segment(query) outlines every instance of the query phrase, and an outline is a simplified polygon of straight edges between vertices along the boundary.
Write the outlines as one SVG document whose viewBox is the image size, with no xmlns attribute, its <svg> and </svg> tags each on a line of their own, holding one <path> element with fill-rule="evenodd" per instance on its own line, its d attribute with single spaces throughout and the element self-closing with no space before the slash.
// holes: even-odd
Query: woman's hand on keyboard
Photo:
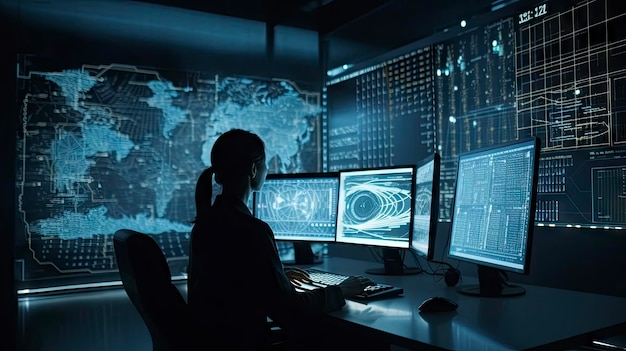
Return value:
<svg viewBox="0 0 626 351">
<path fill-rule="evenodd" d="M 370 279 L 362 276 L 351 276 L 342 282 L 338 285 L 342 290 L 344 297 L 352 297 L 358 294 L 363 292 L 365 288 L 369 286 L 376 285 L 376 283 Z"/>
<path fill-rule="evenodd" d="M 300 287 L 304 284 L 313 284 L 312 280 L 309 278 L 309 274 L 306 271 L 296 267 L 292 267 L 284 270 L 284 271 L 291 283 L 296 287 Z"/>
</svg>

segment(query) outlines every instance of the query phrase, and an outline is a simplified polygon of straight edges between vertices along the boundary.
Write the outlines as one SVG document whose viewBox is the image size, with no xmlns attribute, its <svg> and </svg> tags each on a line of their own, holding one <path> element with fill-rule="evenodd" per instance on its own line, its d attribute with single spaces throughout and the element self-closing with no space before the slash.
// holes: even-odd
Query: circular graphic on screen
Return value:
<svg viewBox="0 0 626 351">
<path fill-rule="evenodd" d="M 354 194 L 346 199 L 347 203 L 347 213 L 346 222 L 351 223 L 358 223 L 371 220 L 377 216 L 381 208 L 381 204 L 380 200 L 376 195 L 369 191 L 363 191 Z"/>
<path fill-rule="evenodd" d="M 345 236 L 372 237 L 405 237 L 408 233 L 406 229 L 410 221 L 411 207 L 411 191 L 410 179 L 406 180 L 391 181 L 383 179 L 362 181 L 364 180 L 355 178 L 346 184 L 345 209 L 342 220 L 343 232 Z"/>
</svg>

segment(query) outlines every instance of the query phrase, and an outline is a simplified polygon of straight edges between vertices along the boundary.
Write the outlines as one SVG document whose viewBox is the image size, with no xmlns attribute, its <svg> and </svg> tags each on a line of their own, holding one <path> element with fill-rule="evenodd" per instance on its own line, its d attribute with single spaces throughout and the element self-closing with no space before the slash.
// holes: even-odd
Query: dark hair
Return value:
<svg viewBox="0 0 626 351">
<path fill-rule="evenodd" d="M 212 177 L 215 173 L 215 179 L 218 184 L 223 184 L 247 176 L 252 163 L 258 164 L 265 161 L 265 147 L 261 138 L 256 134 L 240 129 L 233 129 L 224 133 L 218 137 L 213 146 L 211 152 L 211 160 L 212 166 L 204 170 L 199 177 L 196 186 L 195 193 L 196 213 L 199 214 L 203 208 L 211 207 L 212 198 Z"/>
<path fill-rule="evenodd" d="M 212 186 L 213 168 L 209 167 L 202 172 L 199 177 L 196 183 L 195 192 L 196 217 L 205 208 L 211 206 L 212 198 Z"/>
<path fill-rule="evenodd" d="M 222 184 L 234 178 L 239 178 L 243 176 L 247 176 L 252 163 L 257 163 L 264 162 L 265 156 L 265 149 L 263 141 L 257 135 L 247 131 L 239 129 L 233 129 L 221 135 L 220 135 L 214 144 L 211 153 L 211 163 L 216 176 L 216 182 Z"/>
</svg>

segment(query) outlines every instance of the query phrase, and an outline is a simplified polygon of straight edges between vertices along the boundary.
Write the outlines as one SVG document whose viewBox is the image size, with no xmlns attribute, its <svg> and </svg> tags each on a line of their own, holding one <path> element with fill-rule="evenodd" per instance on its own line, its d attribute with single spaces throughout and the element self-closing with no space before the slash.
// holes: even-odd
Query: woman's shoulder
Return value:
<svg viewBox="0 0 626 351">
<path fill-rule="evenodd" d="M 246 213 L 232 209 L 224 208 L 218 206 L 214 206 L 204 210 L 196 219 L 194 227 L 201 227 L 206 226 L 219 228 L 220 227 L 226 227 L 244 229 L 256 232 L 262 231 L 271 233 L 271 229 L 267 223 Z"/>
<path fill-rule="evenodd" d="M 238 213 L 238 220 L 242 223 L 246 225 L 255 227 L 259 230 L 267 231 L 271 232 L 271 229 L 269 225 L 265 222 L 255 217 L 241 213 Z"/>
</svg>

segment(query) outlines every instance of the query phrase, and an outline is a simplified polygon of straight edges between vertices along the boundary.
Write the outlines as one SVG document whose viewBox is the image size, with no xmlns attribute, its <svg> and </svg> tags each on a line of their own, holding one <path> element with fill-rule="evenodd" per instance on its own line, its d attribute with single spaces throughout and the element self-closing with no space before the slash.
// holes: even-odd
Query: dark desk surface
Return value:
<svg viewBox="0 0 626 351">
<path fill-rule="evenodd" d="M 377 263 L 340 258 L 327 258 L 318 268 L 343 274 L 368 276 L 378 282 L 390 284 L 404 288 L 404 296 L 365 303 L 349 301 L 344 308 L 331 314 L 330 322 L 372 335 L 392 344 L 407 348 L 458 350 L 515 350 L 544 349 L 548 350 L 565 349 L 589 343 L 594 337 L 603 337 L 626 332 L 626 298 L 521 284 L 526 290 L 526 294 L 517 297 L 495 298 L 473 297 L 457 293 L 455 287 L 447 287 L 444 282 L 426 274 L 399 276 L 366 275 L 364 269 L 376 267 Z M 434 314 L 425 314 L 418 312 L 417 305 L 430 296 L 444 296 L 452 299 L 459 304 L 457 311 Z M 478 283 L 474 277 L 464 277 L 461 284 Z"/>
</svg>

